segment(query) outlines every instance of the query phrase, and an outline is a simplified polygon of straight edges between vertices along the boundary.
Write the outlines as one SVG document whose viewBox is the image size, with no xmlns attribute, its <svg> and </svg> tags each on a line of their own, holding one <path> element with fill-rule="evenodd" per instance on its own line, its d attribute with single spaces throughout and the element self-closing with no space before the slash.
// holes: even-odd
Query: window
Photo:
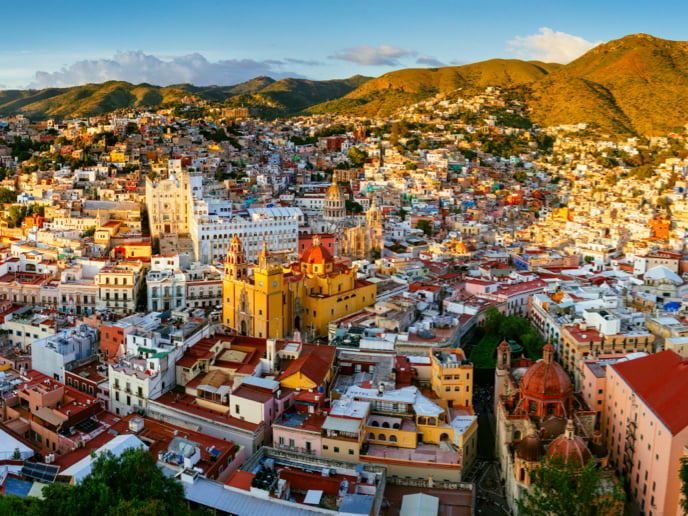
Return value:
<svg viewBox="0 0 688 516">
<path fill-rule="evenodd" d="M 240 412 L 240 406 L 239 404 L 235 404 L 235 411 L 238 415 Z"/>
<path fill-rule="evenodd" d="M 354 451 L 353 449 L 349 449 L 348 451 L 349 455 L 354 455 Z"/>
<path fill-rule="evenodd" d="M 340 452 L 339 447 L 335 446 L 334 449 L 334 453 L 338 453 Z"/>
</svg>

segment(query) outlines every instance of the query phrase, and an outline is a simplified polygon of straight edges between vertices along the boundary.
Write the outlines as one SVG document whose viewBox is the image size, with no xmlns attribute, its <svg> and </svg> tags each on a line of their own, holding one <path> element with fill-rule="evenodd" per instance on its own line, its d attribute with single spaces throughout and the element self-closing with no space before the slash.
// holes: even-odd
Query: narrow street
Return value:
<svg viewBox="0 0 688 516">
<path fill-rule="evenodd" d="M 465 480 L 475 482 L 476 492 L 476 514 L 491 516 L 504 516 L 510 514 L 500 479 L 499 468 L 494 452 L 495 430 L 495 420 L 492 403 L 492 388 L 491 386 L 477 388 L 474 404 L 478 417 L 478 458 Z"/>
</svg>

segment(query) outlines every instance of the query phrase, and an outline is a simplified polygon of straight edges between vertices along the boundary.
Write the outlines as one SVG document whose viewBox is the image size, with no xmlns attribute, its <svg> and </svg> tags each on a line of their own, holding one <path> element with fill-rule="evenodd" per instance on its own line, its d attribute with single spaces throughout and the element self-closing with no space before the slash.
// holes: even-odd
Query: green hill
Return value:
<svg viewBox="0 0 688 516">
<path fill-rule="evenodd" d="M 340 98 L 370 80 L 370 78 L 357 75 L 347 79 L 324 81 L 315 81 L 303 79 L 296 79 L 288 78 L 273 82 L 259 90 L 248 94 L 231 97 L 225 102 L 229 105 L 242 105 L 251 107 L 253 111 L 270 118 L 297 114 L 313 105 Z"/>
<path fill-rule="evenodd" d="M 97 115 L 126 107 L 155 107 L 164 103 L 178 100 L 189 94 L 184 90 L 172 88 L 163 88 L 146 84 L 134 85 L 120 81 L 110 81 L 102 84 L 92 84 L 62 89 L 54 88 L 39 90 L 13 90 L 0 92 L 0 115 L 24 114 L 36 118 L 60 118 Z"/>
<path fill-rule="evenodd" d="M 263 115 L 272 117 L 293 115 L 312 105 L 342 97 L 370 79 L 361 75 L 342 80 L 316 81 L 301 79 L 284 79 L 276 81 L 268 77 L 258 77 L 237 85 L 199 87 L 187 84 L 181 84 L 168 87 L 161 87 L 144 84 L 135 85 L 121 81 L 111 81 L 100 84 L 90 84 L 68 88 L 52 88 L 41 90 L 12 90 L 0 91 L 0 117 L 21 113 L 34 118 L 62 118 L 96 115 L 127 107 L 154 107 L 177 101 L 190 94 L 206 100 L 235 105 L 248 105 Z"/>
</svg>

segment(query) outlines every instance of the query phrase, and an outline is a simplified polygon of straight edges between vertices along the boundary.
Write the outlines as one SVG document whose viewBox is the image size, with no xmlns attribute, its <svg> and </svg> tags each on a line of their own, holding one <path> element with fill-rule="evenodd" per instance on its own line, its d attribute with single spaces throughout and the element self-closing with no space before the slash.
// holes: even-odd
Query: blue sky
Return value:
<svg viewBox="0 0 688 516">
<path fill-rule="evenodd" d="M 116 79 L 165 85 L 187 81 L 198 85 L 235 84 L 259 75 L 305 77 L 315 79 L 342 78 L 357 74 L 376 76 L 399 68 L 464 64 L 492 58 L 514 58 L 569 62 L 595 45 L 640 31 L 667 39 L 685 39 L 685 21 L 688 17 L 688 2 L 669 2 L 670 6 L 629 1 L 501 1 L 483 2 L 456 0 L 350 0 L 343 2 L 292 0 L 167 0 L 119 0 L 115 2 L 64 0 L 3 3 L 0 33 L 0 89 L 72 85 Z"/>
</svg>

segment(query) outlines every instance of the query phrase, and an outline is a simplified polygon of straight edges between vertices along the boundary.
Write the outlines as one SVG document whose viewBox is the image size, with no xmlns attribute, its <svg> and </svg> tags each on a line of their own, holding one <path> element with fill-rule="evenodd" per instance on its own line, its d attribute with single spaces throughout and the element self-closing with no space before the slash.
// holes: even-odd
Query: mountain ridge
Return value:
<svg viewBox="0 0 688 516">
<path fill-rule="evenodd" d="M 566 65 L 514 59 L 494 59 L 458 66 L 400 69 L 374 78 L 356 75 L 349 78 L 320 81 L 298 78 L 274 79 L 263 75 L 235 85 L 196 86 L 189 84 L 178 84 L 164 87 L 115 81 L 64 88 L 48 88 L 41 90 L 0 90 L 0 116 L 22 114 L 37 118 L 64 118 L 96 115 L 123 108 L 153 108 L 181 101 L 185 97 L 192 96 L 229 107 L 246 105 L 256 115 L 272 118 L 304 114 L 345 114 L 365 116 L 390 116 L 401 108 L 433 97 L 458 92 L 469 95 L 489 86 L 521 88 L 526 109 L 531 120 L 541 126 L 551 126 L 584 123 L 608 133 L 653 135 L 666 133 L 685 125 L 688 118 L 688 42 L 665 40 L 646 34 L 632 34 L 597 46 Z"/>
</svg>

